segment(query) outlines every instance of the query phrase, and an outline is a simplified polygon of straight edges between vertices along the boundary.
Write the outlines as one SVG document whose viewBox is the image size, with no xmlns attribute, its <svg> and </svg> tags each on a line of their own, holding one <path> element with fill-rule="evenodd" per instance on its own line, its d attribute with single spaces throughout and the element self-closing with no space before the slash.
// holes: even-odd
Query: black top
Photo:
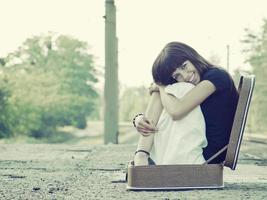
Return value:
<svg viewBox="0 0 267 200">
<path fill-rule="evenodd" d="M 205 119 L 206 125 L 206 135 L 208 143 L 208 146 L 203 149 L 203 155 L 206 160 L 212 156 L 227 144 L 228 144 L 229 139 L 235 113 L 238 99 L 238 94 L 236 88 L 232 79 L 230 75 L 224 70 L 220 68 L 213 68 L 210 69 L 202 75 L 202 80 L 207 80 L 214 84 L 216 91 L 211 95 L 201 104 L 201 108 Z M 226 150 L 225 152 L 212 161 L 211 163 L 220 163 L 224 161 L 226 154 Z"/>
</svg>

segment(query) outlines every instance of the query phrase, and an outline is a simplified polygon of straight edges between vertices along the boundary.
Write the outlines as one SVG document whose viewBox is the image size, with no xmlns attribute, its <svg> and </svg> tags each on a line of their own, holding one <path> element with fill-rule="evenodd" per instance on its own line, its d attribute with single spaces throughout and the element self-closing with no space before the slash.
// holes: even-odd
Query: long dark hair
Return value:
<svg viewBox="0 0 267 200">
<path fill-rule="evenodd" d="M 179 42 L 169 42 L 163 49 L 159 54 L 155 60 L 152 69 L 152 75 L 155 83 L 163 85 L 173 84 L 171 83 L 177 82 L 176 80 L 171 77 L 172 73 L 179 67 L 187 60 L 188 60 L 195 66 L 201 77 L 203 73 L 207 71 L 210 67 L 211 68 L 215 66 L 211 64 L 205 59 L 195 50 L 191 47 L 183 43 Z"/>
</svg>

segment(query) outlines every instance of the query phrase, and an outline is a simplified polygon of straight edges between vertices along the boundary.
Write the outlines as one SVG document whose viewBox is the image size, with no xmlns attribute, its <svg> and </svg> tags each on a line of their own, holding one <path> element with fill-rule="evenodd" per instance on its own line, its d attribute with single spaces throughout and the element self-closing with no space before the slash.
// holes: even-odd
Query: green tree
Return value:
<svg viewBox="0 0 267 200">
<path fill-rule="evenodd" d="M 247 62 L 251 65 L 253 69 L 253 73 L 256 77 L 256 84 L 254 92 L 253 101 L 251 106 L 249 123 L 251 121 L 251 131 L 256 132 L 266 132 L 267 128 L 266 122 L 267 114 L 267 85 L 266 81 L 267 73 L 267 19 L 263 19 L 263 25 L 259 33 L 255 33 L 248 29 L 244 30 L 246 31 L 245 39 L 241 41 L 246 45 L 244 52 L 247 56 Z"/>
<path fill-rule="evenodd" d="M 7 137 L 11 135 L 10 126 L 13 123 L 11 122 L 10 121 L 10 117 L 9 117 L 11 109 L 10 105 L 9 104 L 8 99 L 10 95 L 10 93 L 7 87 L 7 81 L 4 77 L 3 79 L 0 79 L 0 138 Z"/>
<path fill-rule="evenodd" d="M 119 103 L 120 110 L 119 114 L 121 122 L 122 121 L 131 121 L 136 114 L 139 113 L 144 113 L 149 100 L 149 98 L 148 89 L 143 86 L 139 86 L 141 87 L 133 87 L 125 88 L 123 93 L 120 99 L 120 105 Z"/>
<path fill-rule="evenodd" d="M 5 63 L 3 70 L 4 75 L 8 78 L 10 94 L 9 103 L 13 107 L 11 118 L 16 122 L 11 131 L 17 134 L 27 134 L 36 137 L 46 136 L 52 134 L 57 126 L 72 125 L 81 128 L 85 128 L 86 124 L 86 117 L 90 115 L 95 109 L 95 102 L 98 96 L 93 86 L 97 82 L 96 71 L 93 61 L 93 56 L 88 53 L 89 49 L 88 45 L 84 42 L 80 41 L 69 36 L 59 35 L 51 33 L 46 35 L 35 36 L 26 40 L 15 52 L 11 53 L 4 59 Z"/>
</svg>

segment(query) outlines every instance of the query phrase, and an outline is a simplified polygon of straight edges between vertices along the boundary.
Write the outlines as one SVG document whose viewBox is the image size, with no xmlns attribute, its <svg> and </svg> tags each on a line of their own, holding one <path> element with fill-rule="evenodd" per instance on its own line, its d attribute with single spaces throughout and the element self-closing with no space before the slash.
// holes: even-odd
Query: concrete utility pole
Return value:
<svg viewBox="0 0 267 200">
<path fill-rule="evenodd" d="M 118 43 L 116 33 L 116 8 L 114 4 L 114 0 L 105 0 L 105 80 L 104 97 L 105 101 L 104 116 L 104 140 L 105 144 L 111 143 L 116 144 L 118 143 L 118 49 Z"/>
</svg>

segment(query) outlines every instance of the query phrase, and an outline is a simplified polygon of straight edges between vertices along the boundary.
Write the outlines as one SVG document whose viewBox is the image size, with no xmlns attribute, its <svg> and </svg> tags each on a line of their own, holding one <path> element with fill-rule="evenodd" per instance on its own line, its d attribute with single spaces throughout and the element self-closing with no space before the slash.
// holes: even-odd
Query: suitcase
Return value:
<svg viewBox="0 0 267 200">
<path fill-rule="evenodd" d="M 160 165 L 138 166 L 133 166 L 133 161 L 129 162 L 126 175 L 127 189 L 130 190 L 165 190 L 188 189 L 217 188 L 224 188 L 223 173 L 224 166 L 235 170 L 238 158 L 238 156 L 242 139 L 248 112 L 250 104 L 255 83 L 255 77 L 252 75 L 240 76 L 238 89 L 239 97 L 236 111 L 230 136 L 229 143 L 203 164 L 191 165 Z M 209 164 L 209 162 L 225 151 L 226 151 L 226 157 L 224 162 L 219 164 Z"/>
</svg>

